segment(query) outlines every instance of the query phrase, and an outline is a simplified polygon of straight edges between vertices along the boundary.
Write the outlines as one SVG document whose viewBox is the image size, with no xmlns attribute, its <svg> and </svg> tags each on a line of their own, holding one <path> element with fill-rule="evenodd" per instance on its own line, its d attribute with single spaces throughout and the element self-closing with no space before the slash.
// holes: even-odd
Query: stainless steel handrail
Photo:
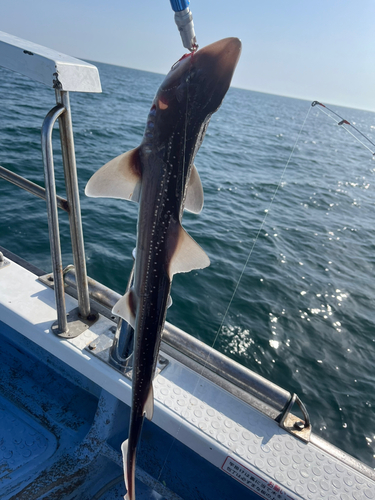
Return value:
<svg viewBox="0 0 375 500">
<path fill-rule="evenodd" d="M 4 167 L 0 166 L 0 177 L 29 192 L 42 199 L 46 200 L 46 189 L 31 181 L 9 170 Z M 57 206 L 63 210 L 69 213 L 69 208 L 67 200 L 57 195 L 56 196 L 57 202 Z"/>
<path fill-rule="evenodd" d="M 57 118 L 65 112 L 65 107 L 61 104 L 57 104 L 47 115 L 43 123 L 41 135 L 43 161 L 46 190 L 47 211 L 52 265 L 54 280 L 54 287 L 56 302 L 58 329 L 58 333 L 64 333 L 68 331 L 68 325 L 66 313 L 65 297 L 60 240 L 57 207 L 52 142 L 52 131 Z"/>
<path fill-rule="evenodd" d="M 96 314 L 91 312 L 88 288 L 80 205 L 72 124 L 69 97 L 68 91 L 56 90 L 56 97 L 57 105 L 47 114 L 42 126 L 41 136 L 45 183 L 44 188 L 0 166 L 0 177 L 24 189 L 41 198 L 46 199 L 52 267 L 53 272 L 57 315 L 57 325 L 52 330 L 59 335 L 66 336 L 69 329 L 65 303 L 65 294 L 62 270 L 62 259 L 57 208 L 61 208 L 69 213 L 69 218 L 74 266 L 77 273 L 77 293 L 79 317 L 83 320 L 93 321 Z M 59 119 L 59 125 L 67 200 L 56 195 L 52 140 L 52 130 L 57 119 Z"/>
<path fill-rule="evenodd" d="M 73 261 L 77 272 L 78 308 L 77 315 L 86 328 L 96 317 L 90 310 L 80 205 L 69 95 L 68 91 L 97 93 L 102 91 L 97 67 L 90 64 L 8 34 L 0 32 L 0 43 L 2 48 L 0 56 L 0 65 L 9 69 L 15 71 L 55 89 L 57 106 L 48 113 L 44 121 L 42 131 L 42 142 L 46 189 L 0 166 L 0 176 L 35 195 L 47 200 L 49 230 L 58 322 L 57 328 L 52 329 L 58 334 L 68 331 L 67 323 L 72 321 L 72 313 L 68 322 L 66 316 L 62 272 L 61 253 L 58 226 L 57 206 L 68 212 L 72 244 Z M 58 117 L 63 160 L 67 200 L 57 196 L 54 179 L 52 144 L 51 134 L 53 126 Z M 74 328 L 74 335 L 78 335 L 79 328 Z"/>
<path fill-rule="evenodd" d="M 77 275 L 77 281 L 78 303 L 79 313 L 82 318 L 88 318 L 90 314 L 90 305 L 87 278 L 85 254 L 84 247 L 79 194 L 73 134 L 69 94 L 67 91 L 56 90 L 56 101 L 65 107 L 65 112 L 59 116 L 59 124 L 65 179 L 67 199 L 69 206 L 69 218 L 72 246 L 73 260 Z"/>
</svg>

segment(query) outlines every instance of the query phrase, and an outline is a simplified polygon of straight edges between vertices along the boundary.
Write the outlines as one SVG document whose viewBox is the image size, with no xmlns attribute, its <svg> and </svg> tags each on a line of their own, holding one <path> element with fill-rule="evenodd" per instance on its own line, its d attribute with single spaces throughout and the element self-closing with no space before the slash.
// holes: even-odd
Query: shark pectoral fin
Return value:
<svg viewBox="0 0 375 500">
<path fill-rule="evenodd" d="M 148 420 L 152 420 L 153 416 L 154 408 L 154 400 L 153 385 L 151 384 L 150 390 L 146 402 L 144 409 L 144 414 Z"/>
<path fill-rule="evenodd" d="M 134 328 L 135 328 L 136 307 L 137 299 L 136 294 L 133 288 L 130 288 L 128 292 L 116 303 L 112 310 L 112 313 L 122 318 Z"/>
<path fill-rule="evenodd" d="M 204 201 L 204 196 L 202 184 L 197 170 L 194 164 L 191 170 L 190 178 L 188 185 L 184 208 L 188 211 L 195 213 L 200 213 L 203 207 Z"/>
<path fill-rule="evenodd" d="M 90 197 L 102 197 L 119 198 L 134 201 L 139 201 L 141 182 L 141 174 L 139 158 L 139 148 L 136 148 L 113 159 L 98 170 L 91 178 L 88 182 L 85 189 L 85 194 Z"/>
<path fill-rule="evenodd" d="M 171 238 L 170 244 L 174 246 L 174 250 L 171 256 L 169 264 L 169 276 L 172 280 L 174 274 L 185 272 L 189 272 L 194 269 L 202 269 L 210 265 L 210 259 L 204 251 L 195 241 L 183 228 L 179 223 L 176 229 L 174 229 Z"/>
</svg>

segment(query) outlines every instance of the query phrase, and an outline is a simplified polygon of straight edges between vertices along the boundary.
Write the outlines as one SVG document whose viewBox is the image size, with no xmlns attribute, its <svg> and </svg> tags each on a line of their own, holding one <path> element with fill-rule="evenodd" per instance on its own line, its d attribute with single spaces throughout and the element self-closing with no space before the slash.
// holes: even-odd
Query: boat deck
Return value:
<svg viewBox="0 0 375 500">
<path fill-rule="evenodd" d="M 121 499 L 124 493 L 120 446 L 127 436 L 131 390 L 130 380 L 96 356 L 87 346 L 113 328 L 113 322 L 103 316 L 87 331 L 74 339 L 60 339 L 51 332 L 51 326 L 56 318 L 53 290 L 40 282 L 35 275 L 12 261 L 0 270 L 0 329 L 2 348 L 0 352 L 1 374 L 0 394 L 1 488 L 3 499 L 55 498 L 74 499 Z M 176 360 L 169 354 L 162 352 L 169 364 L 154 380 L 155 409 L 153 422 L 145 421 L 138 457 L 138 479 L 137 498 L 242 499 L 256 498 L 275 499 L 315 499 L 370 500 L 375 498 L 375 481 L 313 444 L 303 442 L 279 427 L 276 422 Z M 76 308 L 76 300 L 66 294 L 67 311 Z"/>
</svg>

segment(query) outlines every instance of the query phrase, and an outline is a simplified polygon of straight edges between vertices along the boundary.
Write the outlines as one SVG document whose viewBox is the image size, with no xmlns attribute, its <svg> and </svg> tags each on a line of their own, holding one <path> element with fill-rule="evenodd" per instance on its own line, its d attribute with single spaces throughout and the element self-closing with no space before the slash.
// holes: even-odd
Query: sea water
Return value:
<svg viewBox="0 0 375 500">
<path fill-rule="evenodd" d="M 167 319 L 197 338 L 286 389 L 299 395 L 309 411 L 314 432 L 373 467 L 375 463 L 374 388 L 375 378 L 374 273 L 375 251 L 374 208 L 375 196 L 374 161 L 371 154 L 332 120 L 306 101 L 231 88 L 218 112 L 214 114 L 195 162 L 204 187 L 205 203 L 201 215 L 184 214 L 183 226 L 210 256 L 211 264 L 207 269 L 174 276 L 172 288 L 173 306 L 169 309 Z M 124 292 L 132 263 L 131 253 L 136 241 L 137 204 L 119 200 L 85 198 L 84 188 L 91 175 L 103 164 L 140 143 L 150 105 L 163 76 L 111 65 L 98 64 L 103 88 L 103 94 L 71 94 L 71 101 L 88 275 L 120 293 Z M 43 185 L 43 169 L 40 145 L 40 130 L 44 117 L 55 102 L 54 91 L 0 68 L 0 165 Z M 46 271 L 51 269 L 45 202 L 0 179 L 0 244 Z M 374 140 L 375 132 L 375 113 L 334 107 L 337 112 Z M 64 266 L 72 263 L 67 214 L 59 211 Z M 56 182 L 58 193 L 65 197 L 58 133 L 55 129 L 54 136 Z"/>
</svg>

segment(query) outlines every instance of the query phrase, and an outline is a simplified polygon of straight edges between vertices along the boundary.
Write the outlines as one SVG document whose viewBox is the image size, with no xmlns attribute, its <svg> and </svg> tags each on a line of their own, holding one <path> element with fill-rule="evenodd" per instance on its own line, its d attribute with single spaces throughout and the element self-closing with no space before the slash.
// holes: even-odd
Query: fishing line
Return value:
<svg viewBox="0 0 375 500">
<path fill-rule="evenodd" d="M 347 125 L 352 128 L 365 139 L 375 148 L 375 143 L 373 142 L 364 134 L 351 123 L 347 120 L 331 109 L 327 106 L 317 101 L 313 101 L 311 105 L 313 107 L 317 105 L 321 107 L 316 108 L 334 121 L 353 137 L 368 150 L 369 150 L 374 157 L 375 152 L 372 150 L 362 141 L 346 127 L 343 125 Z M 340 118 L 340 122 L 337 122 L 336 119 L 323 109 L 322 108 L 326 109 L 331 113 Z"/>
<path fill-rule="evenodd" d="M 183 189 L 184 183 L 185 170 L 186 154 L 187 130 L 188 115 L 189 109 L 188 110 L 189 104 L 189 94 L 190 78 L 192 67 L 194 52 L 191 55 L 189 74 L 187 82 L 186 101 L 185 113 L 184 136 L 183 159 L 182 187 Z M 180 423 L 176 434 L 173 438 L 158 476 L 157 480 L 159 481 L 173 446 L 181 428 L 182 423 Z M 196 387 L 193 392 L 194 395 Z"/>
<path fill-rule="evenodd" d="M 293 148 L 281 174 L 279 182 L 274 192 L 264 217 L 248 255 L 241 272 L 221 322 L 211 347 L 214 348 L 215 345 L 220 334 L 229 311 L 245 271 L 250 259 L 256 243 L 265 224 L 269 212 L 280 187 L 284 176 L 298 143 L 311 109 L 311 107 L 318 105 L 328 110 L 342 120 L 337 124 L 344 127 L 343 128 L 375 156 L 375 153 L 355 135 L 343 125 L 345 124 L 350 126 L 366 139 L 369 142 L 375 147 L 375 144 L 359 130 L 353 125 L 334 111 L 317 101 L 313 101 L 310 108 L 309 108 L 299 132 Z M 323 109 L 317 108 L 331 118 L 337 123 L 335 119 Z M 200 375 L 202 375 L 203 371 L 206 367 L 210 355 L 208 355 Z"/>
<path fill-rule="evenodd" d="M 246 259 L 239 277 L 237 281 L 233 292 L 223 317 L 220 325 L 216 333 L 213 343 L 211 347 L 213 348 L 220 334 L 227 316 L 244 274 L 250 259 L 255 246 L 262 230 L 264 226 L 269 213 L 275 198 L 278 192 L 285 174 L 300 138 L 302 132 L 305 126 L 306 121 L 309 115 L 311 108 L 311 106 L 308 110 L 293 147 L 289 157 L 285 165 L 281 174 L 279 182 L 273 194 L 267 209 L 266 208 L 265 214 L 250 250 Z M 203 369 L 205 369 L 210 355 L 208 355 L 204 364 Z M 203 372 L 202 369 L 201 376 Z"/>
<path fill-rule="evenodd" d="M 193 63 L 193 59 L 195 51 L 194 50 L 191 54 L 191 55 L 188 78 L 186 82 L 187 83 L 186 96 L 185 118 L 184 131 L 184 135 L 183 158 L 183 163 L 182 182 L 181 186 L 183 190 L 185 178 L 185 173 L 186 153 L 187 131 L 187 127 L 189 107 L 189 95 L 190 77 Z M 181 214 L 180 212 L 180 216 L 182 216 L 183 210 Z"/>
<path fill-rule="evenodd" d="M 213 342 L 211 348 L 215 345 L 220 334 L 226 318 L 235 296 L 250 259 L 256 243 L 264 226 L 269 212 L 279 189 L 296 147 L 298 143 L 311 109 L 311 105 L 308 110 L 289 157 L 284 167 L 278 184 L 273 194 L 265 214 L 252 246 L 250 250 L 238 279 L 220 325 L 217 331 Z M 166 457 L 159 473 L 158 480 L 159 481 L 171 451 L 179 433 L 182 425 L 182 421 L 178 427 L 177 431 L 168 450 Z M 201 369 L 198 373 L 198 379 L 191 394 L 192 398 L 196 393 L 204 371 L 206 368 L 211 354 L 208 354 Z"/>
</svg>

